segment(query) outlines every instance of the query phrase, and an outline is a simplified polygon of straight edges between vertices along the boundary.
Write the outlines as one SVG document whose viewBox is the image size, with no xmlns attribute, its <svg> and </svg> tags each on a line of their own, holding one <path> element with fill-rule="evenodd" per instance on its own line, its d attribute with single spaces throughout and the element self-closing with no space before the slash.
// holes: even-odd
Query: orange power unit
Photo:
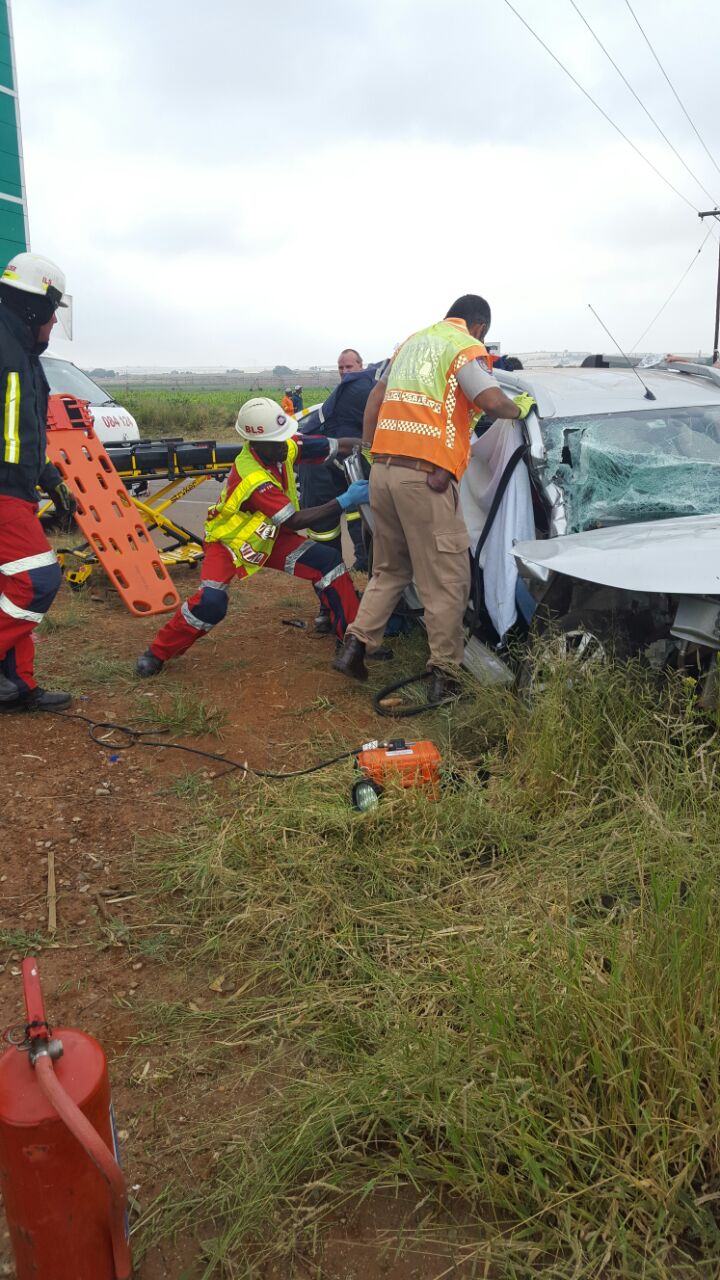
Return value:
<svg viewBox="0 0 720 1280">
<path fill-rule="evenodd" d="M 428 740 L 412 741 L 400 739 L 384 742 L 366 743 L 355 759 L 362 776 L 353 786 L 353 804 L 363 812 L 374 805 L 388 783 L 394 781 L 404 788 L 420 786 L 427 786 L 435 797 L 439 794 L 441 754 L 434 743 Z"/>
</svg>

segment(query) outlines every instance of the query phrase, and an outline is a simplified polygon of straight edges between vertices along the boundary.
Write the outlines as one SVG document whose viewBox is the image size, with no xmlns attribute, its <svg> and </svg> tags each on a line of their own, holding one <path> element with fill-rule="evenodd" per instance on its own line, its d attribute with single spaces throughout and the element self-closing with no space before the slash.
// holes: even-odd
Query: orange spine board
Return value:
<svg viewBox="0 0 720 1280">
<path fill-rule="evenodd" d="M 47 453 L 75 496 L 79 507 L 74 518 L 130 613 L 140 617 L 166 613 L 178 607 L 180 599 L 143 520 L 126 491 L 108 454 L 96 435 L 86 403 L 70 397 L 50 396 L 48 411 Z"/>
</svg>

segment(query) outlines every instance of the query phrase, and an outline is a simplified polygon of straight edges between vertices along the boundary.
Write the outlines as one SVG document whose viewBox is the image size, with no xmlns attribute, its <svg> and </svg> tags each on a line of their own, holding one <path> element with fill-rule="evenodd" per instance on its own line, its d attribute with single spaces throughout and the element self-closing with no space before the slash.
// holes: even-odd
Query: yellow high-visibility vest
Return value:
<svg viewBox="0 0 720 1280">
<path fill-rule="evenodd" d="M 271 553 L 281 526 L 275 524 L 263 513 L 242 510 L 243 505 L 257 488 L 270 482 L 287 496 L 289 502 L 297 511 L 298 503 L 294 467 L 299 451 L 298 443 L 289 439 L 287 460 L 281 465 L 282 480 L 260 462 L 247 442 L 235 459 L 234 466 L 241 479 L 228 496 L 227 481 L 221 491 L 217 504 L 209 509 L 205 529 L 205 541 L 220 542 L 230 550 L 241 576 L 249 576 L 264 565 Z"/>
<path fill-rule="evenodd" d="M 487 361 L 487 348 L 470 335 L 464 321 L 448 318 L 411 336 L 400 348 L 393 359 L 372 445 L 373 454 L 401 455 L 421 459 L 449 470 L 459 479 L 467 466 L 470 453 L 470 435 L 479 412 L 464 394 L 458 382 L 457 373 L 464 365 L 477 358 Z"/>
</svg>

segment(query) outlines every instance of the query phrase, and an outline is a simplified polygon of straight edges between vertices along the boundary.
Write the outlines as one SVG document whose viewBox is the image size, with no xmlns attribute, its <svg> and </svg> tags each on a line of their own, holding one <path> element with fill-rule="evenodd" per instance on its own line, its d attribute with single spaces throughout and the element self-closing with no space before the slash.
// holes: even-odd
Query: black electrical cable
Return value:
<svg viewBox="0 0 720 1280">
<path fill-rule="evenodd" d="M 720 167 L 709 150 L 673 85 L 645 31 L 629 1 L 625 0 L 626 5 L 641 33 L 655 61 L 685 116 L 692 128 L 706 153 L 716 170 L 720 173 Z"/>
<path fill-rule="evenodd" d="M 635 351 L 645 337 L 647 335 L 675 295 L 681 286 L 694 265 L 708 240 L 713 233 L 712 222 L 710 228 L 697 251 L 694 254 L 689 264 L 676 284 L 651 321 L 630 349 L 631 352 Z"/>
<path fill-rule="evenodd" d="M 575 0 L 569 0 L 572 6 L 627 88 L 658 132 L 688 173 L 714 205 L 718 205 L 716 199 L 690 167 L 649 110 L 620 68 L 593 28 L 588 20 L 582 12 Z"/>
<path fill-rule="evenodd" d="M 112 722 L 99 722 L 78 712 L 59 711 L 48 711 L 62 719 L 74 719 L 82 721 L 90 726 L 88 735 L 91 741 L 105 750 L 116 752 L 129 750 L 137 746 L 160 749 L 174 750 L 196 756 L 229 766 L 227 772 L 239 771 L 256 777 L 277 780 L 288 779 L 308 775 L 325 769 L 334 764 L 355 756 L 364 749 L 362 745 L 302 769 L 285 772 L 276 772 L 254 768 L 248 764 L 236 761 L 219 753 L 215 753 L 177 743 L 156 741 L 150 730 L 143 731 Z M 105 741 L 98 735 L 101 730 L 125 736 L 128 740 L 123 743 Z"/>
<path fill-rule="evenodd" d="M 551 57 L 580 91 L 600 113 L 611 126 L 628 144 L 643 161 L 683 202 L 695 212 L 699 212 L 696 206 L 671 182 L 624 132 L 569 70 L 509 0 L 503 0 L 507 6 Z"/>
</svg>

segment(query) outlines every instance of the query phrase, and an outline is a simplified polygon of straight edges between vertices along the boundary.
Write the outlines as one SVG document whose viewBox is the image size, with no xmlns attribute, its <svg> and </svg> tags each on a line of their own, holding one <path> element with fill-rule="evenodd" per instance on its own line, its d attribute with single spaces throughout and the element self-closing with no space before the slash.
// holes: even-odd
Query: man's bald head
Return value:
<svg viewBox="0 0 720 1280">
<path fill-rule="evenodd" d="M 349 373 L 360 371 L 364 368 L 362 358 L 357 350 L 350 348 L 346 348 L 340 354 L 338 358 L 338 371 L 341 379 Z"/>
</svg>

